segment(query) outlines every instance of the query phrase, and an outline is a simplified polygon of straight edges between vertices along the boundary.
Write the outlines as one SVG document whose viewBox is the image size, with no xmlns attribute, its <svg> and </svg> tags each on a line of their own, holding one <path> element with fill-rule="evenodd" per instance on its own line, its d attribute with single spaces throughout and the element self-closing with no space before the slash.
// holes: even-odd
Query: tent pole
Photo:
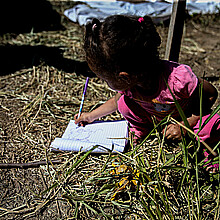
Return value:
<svg viewBox="0 0 220 220">
<path fill-rule="evenodd" d="M 181 42 L 183 31 L 184 22 L 185 18 L 186 0 L 173 0 L 173 4 L 172 11 L 169 28 L 167 41 L 165 55 L 165 60 L 169 60 L 173 61 L 178 62 L 181 44 Z"/>
</svg>

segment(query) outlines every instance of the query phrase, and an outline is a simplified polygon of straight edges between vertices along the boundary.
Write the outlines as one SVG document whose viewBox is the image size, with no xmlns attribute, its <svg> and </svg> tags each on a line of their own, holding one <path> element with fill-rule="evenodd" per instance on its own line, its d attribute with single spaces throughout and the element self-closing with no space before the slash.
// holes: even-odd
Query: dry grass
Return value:
<svg viewBox="0 0 220 220">
<path fill-rule="evenodd" d="M 69 121 L 78 110 L 86 77 L 70 68 L 67 70 L 65 64 L 71 65 L 73 61 L 84 62 L 84 55 L 82 48 L 82 28 L 63 19 L 66 29 L 55 31 L 46 31 L 38 33 L 8 34 L 1 36 L 1 46 L 28 46 L 32 49 L 41 46 L 51 49 L 60 49 L 63 55 L 61 61 L 59 58 L 52 62 L 46 58 L 53 55 L 54 50 L 35 63 L 35 56 L 31 57 L 34 65 L 24 62 L 25 66 L 0 77 L 0 129 L 1 163 L 21 163 L 46 161 L 46 165 L 42 165 L 38 168 L 20 169 L 0 169 L 0 219 L 69 219 L 179 219 L 197 219 L 201 217 L 208 219 L 218 218 L 219 212 L 219 189 L 218 176 L 206 173 L 196 161 L 195 155 L 188 154 L 189 162 L 185 164 L 185 158 L 182 152 L 192 148 L 192 141 L 188 145 L 169 143 L 165 143 L 164 138 L 159 135 L 159 130 L 155 130 L 143 143 L 137 143 L 132 146 L 134 151 L 124 154 L 95 155 L 82 153 L 64 152 L 55 153 L 50 151 L 49 147 L 54 138 L 61 136 Z M 104 82 L 92 76 L 89 83 L 84 110 L 90 111 L 114 95 Z M 189 62 L 189 56 L 204 54 L 203 48 L 196 40 L 186 40 L 180 58 Z M 114 120 L 121 119 L 121 114 L 115 113 L 100 120 Z M 167 28 L 159 27 L 161 36 L 166 39 Z M 160 54 L 164 54 L 165 41 L 164 39 Z M 36 52 L 41 55 L 46 51 L 41 49 Z M 59 160 L 62 164 L 53 164 L 53 160 Z M 219 80 L 215 83 L 219 86 Z"/>
<path fill-rule="evenodd" d="M 194 162 L 186 169 L 183 163 L 181 145 L 165 143 L 163 138 L 156 131 L 144 143 L 133 144 L 134 153 L 111 155 L 94 155 L 81 153 L 63 152 L 55 153 L 50 151 L 49 147 L 54 138 L 61 136 L 71 118 L 78 110 L 85 81 L 85 77 L 60 71 L 53 67 L 43 64 L 36 67 L 22 70 L 16 73 L 2 77 L 1 84 L 3 88 L 1 92 L 1 113 L 4 114 L 1 130 L 1 163 L 22 163 L 46 160 L 47 164 L 37 168 L 0 170 L 1 174 L 1 219 L 10 218 L 22 219 L 35 218 L 43 219 L 49 217 L 53 219 L 61 218 L 90 219 L 143 219 L 153 215 L 166 220 L 189 215 L 189 200 L 191 213 L 198 217 L 195 194 L 197 188 L 195 180 Z M 199 169 L 201 181 L 206 181 L 202 184 L 201 191 L 202 197 L 205 202 L 201 207 L 206 216 L 214 216 L 216 212 L 216 204 L 218 195 L 216 189 L 216 181 L 210 179 L 209 175 L 205 174 L 203 168 Z M 96 78 L 92 78 L 89 83 L 87 100 L 84 107 L 85 111 L 89 111 L 112 96 L 114 92 L 109 90 L 106 84 Z M 120 114 L 116 113 L 103 119 L 121 119 Z M 61 160 L 61 164 L 53 165 L 52 160 Z M 193 193 L 186 194 L 189 189 Z M 181 190 L 178 194 L 178 184 Z M 185 179 L 181 178 L 186 175 Z"/>
</svg>

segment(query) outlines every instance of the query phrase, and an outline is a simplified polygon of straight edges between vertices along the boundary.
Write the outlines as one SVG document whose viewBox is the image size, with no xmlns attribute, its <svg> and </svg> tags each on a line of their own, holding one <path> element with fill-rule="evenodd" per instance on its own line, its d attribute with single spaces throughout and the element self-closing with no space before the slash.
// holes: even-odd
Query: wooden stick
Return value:
<svg viewBox="0 0 220 220">
<path fill-rule="evenodd" d="M 185 16 L 186 0 L 173 0 L 173 5 L 171 17 L 170 22 L 168 35 L 166 47 L 165 56 L 165 60 L 169 60 L 178 62 L 180 49 L 181 45 L 181 41 L 183 32 L 183 28 L 184 24 Z"/>
<path fill-rule="evenodd" d="M 30 168 L 37 168 L 42 165 L 46 165 L 48 164 L 47 161 L 37 161 L 37 162 L 21 163 L 0 163 L 0 169 L 4 169 L 19 168 L 25 169 Z M 48 165 L 56 164 L 60 164 L 63 162 L 60 160 L 52 160 L 51 162 L 53 163 Z"/>
</svg>

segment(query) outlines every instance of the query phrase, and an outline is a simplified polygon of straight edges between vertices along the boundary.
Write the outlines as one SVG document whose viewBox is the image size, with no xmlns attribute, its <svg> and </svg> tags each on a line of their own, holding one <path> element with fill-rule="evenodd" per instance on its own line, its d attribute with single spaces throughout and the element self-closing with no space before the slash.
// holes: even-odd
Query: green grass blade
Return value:
<svg viewBox="0 0 220 220">
<path fill-rule="evenodd" d="M 183 185 L 185 179 L 186 179 L 188 172 L 188 170 L 185 170 L 180 181 L 180 183 L 179 183 L 176 191 L 176 195 L 178 195 L 179 194 L 181 189 L 182 189 L 182 185 Z"/>
<path fill-rule="evenodd" d="M 190 128 L 190 127 L 184 112 L 183 111 L 176 98 L 170 88 L 167 82 L 166 83 L 166 79 L 165 81 L 170 92 L 173 98 L 177 109 L 180 115 L 180 116 L 184 123 L 186 127 Z"/>
<path fill-rule="evenodd" d="M 139 202 L 146 211 L 148 215 L 149 215 L 151 220 L 157 219 L 156 218 L 156 217 L 153 213 L 148 207 L 143 198 L 140 198 Z"/>
<path fill-rule="evenodd" d="M 76 160 L 76 161 L 72 166 L 67 172 L 66 175 L 68 176 L 71 172 L 72 174 L 73 169 L 74 169 L 78 166 L 87 158 L 89 154 L 91 154 L 93 150 L 94 150 L 98 147 L 100 146 L 97 145 L 95 146 L 94 146 L 83 155 L 80 159 Z"/>
<path fill-rule="evenodd" d="M 80 201 L 83 205 L 95 214 L 98 215 L 98 212 L 90 206 L 85 202 L 84 201 Z"/>
</svg>

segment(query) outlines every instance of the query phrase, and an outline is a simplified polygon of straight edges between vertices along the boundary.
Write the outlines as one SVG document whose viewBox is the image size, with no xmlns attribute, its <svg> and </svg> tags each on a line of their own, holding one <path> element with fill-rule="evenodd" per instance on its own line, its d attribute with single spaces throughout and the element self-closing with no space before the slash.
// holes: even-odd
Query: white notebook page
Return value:
<svg viewBox="0 0 220 220">
<path fill-rule="evenodd" d="M 123 151 L 126 144 L 126 139 L 128 131 L 126 121 L 115 121 L 101 122 L 89 124 L 84 127 L 80 127 L 75 124 L 73 120 L 71 120 L 68 125 L 62 137 L 63 138 L 57 138 L 52 142 L 51 147 L 57 149 L 61 150 L 74 151 L 86 151 L 90 149 L 95 145 L 100 145 L 112 150 L 112 146 L 114 145 L 114 150 L 121 152 Z M 99 147 L 94 150 L 94 152 L 105 152 L 108 151 L 101 147 Z"/>
</svg>

